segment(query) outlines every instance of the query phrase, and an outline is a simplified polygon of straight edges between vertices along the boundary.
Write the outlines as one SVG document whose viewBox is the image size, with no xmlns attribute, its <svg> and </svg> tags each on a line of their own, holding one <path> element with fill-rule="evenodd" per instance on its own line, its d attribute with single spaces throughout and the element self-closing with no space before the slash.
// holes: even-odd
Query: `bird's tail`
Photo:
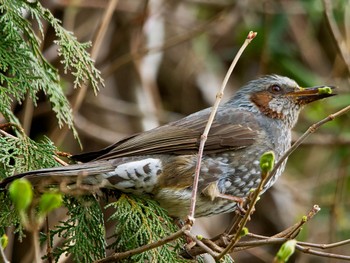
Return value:
<svg viewBox="0 0 350 263">
<path fill-rule="evenodd" d="M 73 185 L 90 186 L 101 187 L 99 188 L 105 187 L 105 184 L 109 182 L 104 178 L 104 174 L 109 172 L 116 168 L 109 162 L 100 161 L 98 162 L 94 162 L 51 168 L 31 171 L 23 173 L 8 177 L 4 179 L 0 182 L 0 191 L 7 189 L 12 182 L 17 179 L 24 178 L 28 179 L 33 186 L 38 189 L 46 189 L 50 187 L 70 187 Z"/>
<path fill-rule="evenodd" d="M 140 194 L 145 192 L 150 193 L 155 187 L 159 176 L 162 172 L 162 164 L 160 159 L 156 158 L 148 158 L 142 157 L 131 157 L 126 159 L 102 160 L 94 161 L 85 163 L 53 168 L 37 170 L 19 174 L 6 178 L 0 182 L 0 189 L 4 189 L 8 188 L 9 184 L 16 179 L 25 178 L 29 180 L 36 189 L 40 190 L 44 190 L 48 188 L 59 186 L 61 190 L 67 190 L 67 192 L 73 189 L 91 191 L 95 191 L 102 188 L 118 189 L 127 192 L 131 192 Z"/>
</svg>

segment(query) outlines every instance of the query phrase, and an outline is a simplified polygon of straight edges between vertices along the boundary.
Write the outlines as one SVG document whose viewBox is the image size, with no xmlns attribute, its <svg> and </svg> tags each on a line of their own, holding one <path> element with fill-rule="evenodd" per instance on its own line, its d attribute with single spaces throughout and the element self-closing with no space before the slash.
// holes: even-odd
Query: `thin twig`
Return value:
<svg viewBox="0 0 350 263">
<path fill-rule="evenodd" d="M 23 136 L 27 136 L 24 134 L 24 130 L 19 126 L 15 124 L 11 123 L 0 124 L 0 135 L 13 139 L 18 140 L 20 139 L 8 133 L 1 129 L 5 127 L 9 127 L 13 126 L 17 128 L 21 132 Z M 56 155 L 52 155 L 53 159 L 55 159 L 55 161 L 64 166 L 67 166 L 68 164 L 56 156 Z"/>
<path fill-rule="evenodd" d="M 333 258 L 337 259 L 341 259 L 345 260 L 350 261 L 350 256 L 343 255 L 339 254 L 329 253 L 316 250 L 314 250 L 310 248 L 301 246 L 301 245 L 296 244 L 295 248 L 300 251 L 304 253 L 315 255 L 322 257 Z"/>
<path fill-rule="evenodd" d="M 202 248 L 205 252 L 209 254 L 215 258 L 219 255 L 219 254 L 214 251 L 208 246 L 206 245 L 188 230 L 184 231 L 184 233 L 185 234 L 191 238 L 191 239 L 195 241 L 198 246 Z"/>
<path fill-rule="evenodd" d="M 6 256 L 4 252 L 4 250 L 0 244 L 0 263 L 11 263 L 9 262 L 11 261 L 7 260 Z"/>
<path fill-rule="evenodd" d="M 307 215 L 303 217 L 299 222 L 283 231 L 274 235 L 270 237 L 256 234 L 252 233 L 248 233 L 245 237 L 253 238 L 258 240 L 241 241 L 237 242 L 231 250 L 236 252 L 246 250 L 256 246 L 259 246 L 271 244 L 280 244 L 290 239 L 295 238 L 296 234 L 301 227 L 315 216 L 320 210 L 318 206 L 314 205 Z M 229 241 L 232 245 L 232 241 L 240 230 L 236 231 L 239 225 L 241 230 L 244 226 L 244 222 L 242 225 L 242 219 L 235 227 L 236 233 L 227 235 L 224 237 L 214 239 L 209 241 L 222 248 L 226 247 Z M 186 253 L 192 256 L 196 256 L 207 252 L 200 247 L 193 247 L 190 251 L 186 251 Z M 347 242 L 338 242 L 340 246 L 341 244 L 347 244 Z M 329 245 L 320 245 L 320 247 L 326 247 Z M 204 240 L 203 241 L 206 245 L 208 241 Z M 246 214 L 250 214 L 248 210 Z M 303 245 L 302 241 L 299 243 Z M 334 246 L 331 243 L 330 246 Z M 250 206 L 253 204 L 249 204 Z M 218 249 L 214 249 L 218 251 Z"/>
<path fill-rule="evenodd" d="M 294 225 L 275 235 L 272 237 L 280 237 L 291 238 L 291 239 L 295 238 L 298 234 L 300 230 L 304 225 L 306 223 L 311 219 L 321 210 L 319 206 L 318 205 L 314 205 L 312 209 L 308 212 L 307 216 L 304 216 L 299 222 Z"/>
<path fill-rule="evenodd" d="M 18 139 L 18 138 L 8 133 L 1 129 L 0 130 L 0 134 L 5 137 L 8 137 L 12 139 Z"/>
<path fill-rule="evenodd" d="M 327 249 L 331 248 L 338 247 L 345 245 L 350 244 L 350 239 L 345 239 L 347 240 L 344 240 L 337 242 L 326 244 L 320 244 L 305 242 L 296 242 L 300 245 L 305 246 L 318 248 L 323 249 Z"/>
<path fill-rule="evenodd" d="M 99 27 L 93 42 L 93 46 L 91 50 L 91 58 L 95 60 L 96 60 L 99 51 L 101 47 L 102 42 L 107 31 L 108 26 L 110 22 L 116 6 L 119 0 L 110 0 L 108 5 L 105 10 L 105 12 L 103 16 L 102 21 Z M 86 94 L 88 86 L 87 82 L 85 82 L 80 89 L 79 89 L 74 102 L 73 101 L 72 106 L 73 112 L 75 112 L 79 109 Z"/>
<path fill-rule="evenodd" d="M 63 166 L 68 166 L 68 163 L 65 162 L 61 159 L 54 155 L 52 156 L 54 160 Z"/>
<path fill-rule="evenodd" d="M 323 3 L 325 11 L 325 16 L 329 27 L 333 37 L 334 41 L 342 59 L 346 65 L 348 70 L 349 73 L 350 71 L 350 54 L 348 50 L 347 46 L 346 46 L 341 33 L 338 27 L 332 14 L 332 1 L 327 0 L 323 0 Z"/>
<path fill-rule="evenodd" d="M 235 252 L 246 250 L 256 247 L 261 246 L 276 244 L 281 244 L 291 239 L 286 237 L 269 237 L 250 233 L 246 236 L 255 238 L 259 240 L 240 241 L 236 244 L 233 250 Z M 317 248 L 322 249 L 327 249 L 341 246 L 346 245 L 350 243 L 350 239 L 344 240 L 339 242 L 327 244 L 320 244 L 305 242 L 297 241 L 297 244 L 303 249 L 300 251 L 307 253 L 306 251 L 310 251 L 309 247 Z M 198 246 L 199 247 L 192 248 L 191 251 L 186 251 L 186 253 L 192 256 L 196 256 L 208 252 L 202 248 Z M 224 241 L 221 240 L 217 240 L 214 244 L 220 247 L 226 246 L 225 245 Z M 317 252 L 319 256 L 324 256 L 329 257 L 329 253 L 325 254 L 319 254 L 323 253 L 316 250 L 312 250 Z M 339 255 L 343 258 L 343 256 L 346 260 L 349 256 Z"/>
<path fill-rule="evenodd" d="M 267 182 L 272 178 L 277 171 L 278 169 L 281 165 L 289 156 L 292 152 L 297 149 L 300 145 L 309 135 L 313 133 L 326 123 L 333 120 L 338 117 L 350 111 L 350 105 L 330 115 L 318 122 L 310 126 L 306 132 L 287 150 L 276 164 L 274 168 L 270 174 L 269 174 Z"/>
<path fill-rule="evenodd" d="M 100 263 L 115 262 L 125 258 L 127 258 L 133 255 L 141 253 L 145 251 L 153 249 L 158 247 L 175 240 L 179 238 L 183 235 L 185 231 L 188 231 L 189 227 L 190 226 L 186 225 L 183 228 L 176 232 L 162 239 L 157 241 L 128 251 L 115 253 L 103 259 L 95 261 L 94 263 Z"/>
<path fill-rule="evenodd" d="M 23 126 L 22 126 L 26 134 L 30 134 L 30 131 L 33 118 L 34 106 L 33 102 L 31 99 L 29 94 L 27 94 L 26 97 L 24 104 L 24 108 L 22 122 L 23 120 Z"/>
<path fill-rule="evenodd" d="M 33 230 L 28 230 L 31 231 L 33 244 L 34 246 L 34 262 L 41 262 L 40 250 L 39 233 L 38 229 L 34 229 L 36 228 L 34 226 Z"/>
<path fill-rule="evenodd" d="M 220 91 L 216 94 L 216 100 L 210 114 L 207 124 L 203 133 L 201 136 L 200 144 L 198 152 L 197 161 L 193 183 L 191 201 L 189 214 L 187 219 L 193 222 L 194 221 L 195 211 L 196 200 L 198 185 L 200 170 L 202 157 L 205 144 L 209 132 L 214 119 L 216 113 L 220 103 L 226 86 L 229 78 L 231 76 L 232 72 L 244 50 L 255 37 L 258 33 L 250 31 L 248 35 L 243 44 L 236 55 L 223 81 Z"/>
<path fill-rule="evenodd" d="M 236 229 L 232 239 L 229 244 L 226 247 L 220 254 L 216 259 L 220 259 L 232 250 L 233 247 L 237 244 L 241 237 L 241 233 L 246 224 L 250 218 L 255 209 L 255 205 L 258 200 L 259 197 L 268 176 L 269 172 L 267 172 L 262 174 L 262 178 L 258 186 L 251 195 L 250 201 L 248 205 L 248 208 L 243 217 L 238 221 Z"/>
<path fill-rule="evenodd" d="M 46 219 L 45 222 L 46 228 L 47 244 L 46 254 L 47 256 L 47 261 L 50 263 L 54 262 L 54 257 L 52 253 L 51 241 L 51 237 L 49 219 L 48 215 L 46 215 Z"/>
</svg>

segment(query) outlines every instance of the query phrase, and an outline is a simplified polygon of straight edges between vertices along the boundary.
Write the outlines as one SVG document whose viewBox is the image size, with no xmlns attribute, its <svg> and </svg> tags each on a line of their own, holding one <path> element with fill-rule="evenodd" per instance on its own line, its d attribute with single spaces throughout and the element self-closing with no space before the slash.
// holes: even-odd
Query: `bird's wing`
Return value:
<svg viewBox="0 0 350 263">
<path fill-rule="evenodd" d="M 106 148 L 99 151 L 73 156 L 73 159 L 85 162 L 93 160 L 105 160 L 129 156 L 157 154 L 167 153 L 172 154 L 192 154 L 198 152 L 198 148 L 200 143 L 200 137 L 203 132 L 209 116 L 209 110 L 204 116 L 199 114 L 194 114 L 175 122 L 141 133 L 128 137 Z M 242 116 L 242 113 L 236 113 L 231 113 L 238 116 L 230 116 L 230 121 L 225 120 L 225 116 L 220 116 L 213 121 L 205 146 L 204 153 L 210 153 L 226 151 L 232 149 L 244 148 L 253 144 L 257 137 L 256 124 L 253 120 L 252 116 Z M 231 122 L 234 118 L 235 122 Z"/>
</svg>

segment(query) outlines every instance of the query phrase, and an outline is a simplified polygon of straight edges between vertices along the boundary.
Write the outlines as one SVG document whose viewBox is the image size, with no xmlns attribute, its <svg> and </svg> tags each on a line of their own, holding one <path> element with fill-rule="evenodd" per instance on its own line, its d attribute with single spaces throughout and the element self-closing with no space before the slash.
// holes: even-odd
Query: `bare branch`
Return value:
<svg viewBox="0 0 350 263">
<path fill-rule="evenodd" d="M 350 54 L 346 45 L 344 41 L 341 33 L 338 27 L 332 14 L 332 5 L 330 0 L 323 0 L 323 4 L 324 6 L 326 19 L 331 32 L 334 39 L 334 41 L 343 61 L 346 65 L 349 73 L 350 73 Z"/>
<path fill-rule="evenodd" d="M 100 263 L 115 262 L 133 255 L 141 253 L 146 251 L 163 245 L 179 238 L 187 231 L 188 231 L 189 227 L 190 226 L 186 225 L 183 228 L 176 232 L 160 240 L 153 243 L 142 246 L 128 251 L 116 253 L 112 254 L 112 255 L 100 260 L 95 261 L 94 263 Z"/>
<path fill-rule="evenodd" d="M 323 257 L 332 258 L 341 259 L 350 261 L 350 256 L 343 255 L 339 254 L 330 253 L 314 250 L 310 248 L 301 246 L 301 245 L 296 244 L 295 248 L 300 251 L 304 253 L 311 254 Z"/>
<path fill-rule="evenodd" d="M 333 114 L 331 114 L 325 118 L 318 122 L 310 126 L 306 132 L 287 150 L 276 164 L 273 170 L 269 175 L 268 180 L 265 182 L 268 182 L 270 178 L 272 178 L 277 171 L 278 169 L 281 165 L 289 156 L 292 152 L 298 148 L 309 135 L 315 132 L 323 125 L 328 122 L 333 120 L 338 117 L 350 111 L 350 105 L 338 111 Z"/>
<path fill-rule="evenodd" d="M 212 124 L 215 116 L 223 95 L 226 86 L 229 78 L 240 57 L 245 49 L 249 44 L 255 37 L 258 33 L 250 31 L 245 41 L 239 50 L 234 59 L 223 81 L 221 88 L 216 97 L 216 100 L 210 114 L 209 119 L 206 126 L 204 131 L 201 137 L 196 166 L 195 173 L 192 190 L 191 202 L 190 209 L 188 217 L 188 220 L 194 221 L 195 210 L 196 200 L 200 170 L 204 147 Z"/>
</svg>

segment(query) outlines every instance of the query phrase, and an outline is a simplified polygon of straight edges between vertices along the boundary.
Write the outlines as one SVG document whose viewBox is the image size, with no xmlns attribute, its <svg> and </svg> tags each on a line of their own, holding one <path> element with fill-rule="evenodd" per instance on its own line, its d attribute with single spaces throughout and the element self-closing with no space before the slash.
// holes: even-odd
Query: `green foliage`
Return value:
<svg viewBox="0 0 350 263">
<path fill-rule="evenodd" d="M 61 254 L 65 253 L 70 254 L 74 262 L 92 262 L 105 256 L 105 251 L 106 245 L 104 235 L 105 237 L 105 231 L 102 211 L 100 210 L 100 206 L 95 198 L 91 196 L 87 196 L 80 198 L 64 197 L 64 203 L 68 210 L 68 214 L 69 218 L 65 221 L 64 221 L 54 229 L 50 231 L 51 242 L 55 236 L 64 238 L 63 244 L 61 246 L 54 249 L 53 254 L 56 260 L 57 261 Z"/>
<path fill-rule="evenodd" d="M 14 226 L 16 227 L 14 233 L 18 233 L 19 237 L 19 241 L 20 240 L 25 236 L 23 232 L 23 227 L 20 223 L 20 219 L 19 215 L 17 211 L 13 209 L 13 205 L 10 199 L 6 193 L 4 192 L 0 192 L 0 233 L 3 234 L 5 233 L 5 228 L 10 226 Z"/>
<path fill-rule="evenodd" d="M 61 63 L 64 65 L 65 73 L 72 70 L 72 75 L 75 76 L 74 87 L 81 87 L 83 83 L 87 80 L 89 81 L 95 93 L 96 94 L 99 89 L 99 84 L 103 84 L 103 80 L 100 75 L 100 72 L 94 66 L 94 61 L 86 50 L 88 48 L 92 45 L 90 42 L 86 43 L 82 43 L 78 42 L 75 36 L 70 32 L 66 30 L 61 26 L 61 22 L 57 19 L 46 9 L 42 7 L 38 1 L 31 5 L 33 8 L 32 12 L 38 22 L 41 17 L 51 24 L 55 31 L 57 36 L 57 40 L 53 41 L 59 46 L 58 51 L 58 55 L 62 57 Z"/>
<path fill-rule="evenodd" d="M 28 208 L 31 203 L 33 199 L 33 192 L 31 184 L 27 179 L 23 178 L 19 179 L 18 179 L 11 183 L 10 187 L 9 188 L 9 192 L 11 199 L 13 202 L 17 210 L 21 213 L 23 213 Z"/>
<path fill-rule="evenodd" d="M 3 234 L 0 238 L 0 244 L 2 248 L 6 248 L 6 247 L 8 244 L 8 236 L 5 234 Z"/>
<path fill-rule="evenodd" d="M 295 250 L 296 242 L 296 240 L 292 239 L 294 240 L 289 240 L 284 243 L 279 250 L 276 255 L 275 260 L 274 262 L 281 263 L 287 262 L 289 260 L 290 256 L 294 254 Z"/>
<path fill-rule="evenodd" d="M 56 150 L 55 146 L 53 144 L 49 139 L 45 138 L 40 142 L 36 142 L 27 137 L 25 135 L 17 137 L 0 137 L 0 178 L 4 178 L 11 175 L 16 171 L 19 172 L 23 172 L 37 169 L 45 167 L 52 167 L 57 166 L 57 163 L 52 157 Z"/>
<path fill-rule="evenodd" d="M 66 123 L 77 137 L 73 124 L 72 112 L 68 101 L 63 92 L 58 71 L 45 59 L 41 51 L 41 42 L 44 37 L 44 23 L 53 28 L 56 35 L 54 42 L 58 47 L 58 51 L 65 73 L 70 73 L 75 77 L 74 88 L 80 87 L 88 80 L 96 94 L 99 85 L 103 85 L 100 73 L 94 66 L 92 60 L 86 50 L 90 47 L 90 43 L 79 43 L 73 34 L 65 30 L 54 16 L 37 1 L 0 0 L 0 96 L 2 100 L 0 107 L 0 112 L 10 124 L 16 136 L 1 134 L 0 139 L 0 179 L 5 178 L 14 174 L 47 167 L 53 167 L 57 165 L 56 161 L 52 158 L 57 149 L 47 137 L 40 142 L 35 142 L 25 135 L 16 116 L 12 110 L 14 104 L 21 104 L 27 96 L 36 104 L 38 99 L 37 92 L 43 92 L 51 103 L 52 109 L 55 113 L 60 127 Z M 54 237 L 59 237 L 65 239 L 60 246 L 53 249 L 52 254 L 56 261 L 63 254 L 69 255 L 74 262 L 90 262 L 104 257 L 106 249 L 105 232 L 103 214 L 96 199 L 92 196 L 79 198 L 64 196 L 64 204 L 68 211 L 68 218 L 50 231 L 51 245 Z M 156 203 L 149 200 L 123 195 L 116 203 L 111 204 L 116 210 L 109 220 L 116 220 L 115 242 L 111 246 L 120 251 L 128 250 L 160 239 L 175 231 L 170 219 Z M 21 239 L 24 231 L 17 211 L 13 209 L 14 205 L 6 192 L 0 192 L 0 232 L 4 234 L 6 226 L 14 226 Z M 178 241 L 174 242 L 132 257 L 134 262 L 143 262 L 147 259 L 154 259 L 158 262 L 180 262 L 176 252 L 178 248 Z M 40 215 L 46 213 L 60 205 L 60 196 L 44 194 L 40 199 L 36 195 L 33 202 Z M 38 27 L 38 34 L 33 29 L 33 23 Z M 51 198 L 55 199 L 55 205 L 51 207 Z M 42 234 L 43 238 L 47 238 L 46 234 Z"/>
<path fill-rule="evenodd" d="M 60 193 L 52 192 L 46 192 L 48 193 L 44 193 L 40 198 L 39 203 L 39 212 L 41 216 L 45 216 L 51 211 L 62 206 L 62 201 L 63 203 L 62 196 Z"/>
<path fill-rule="evenodd" d="M 332 88 L 331 88 L 327 86 L 320 88 L 318 88 L 319 95 L 320 94 L 332 94 Z"/>
<path fill-rule="evenodd" d="M 275 160 L 275 156 L 273 151 L 267 151 L 269 152 L 265 152 L 260 158 L 260 167 L 263 174 L 265 174 L 269 172 L 273 169 Z"/>
<path fill-rule="evenodd" d="M 110 246 L 118 252 L 125 251 L 158 241 L 176 231 L 171 219 L 166 213 L 155 201 L 139 196 L 121 194 L 117 201 L 109 204 L 107 208 L 113 207 L 116 211 L 110 216 L 109 221 L 117 222 L 114 235 L 115 240 Z M 177 252 L 179 248 L 179 240 L 169 243 L 157 248 L 132 256 L 123 262 L 186 262 L 178 257 Z"/>
<path fill-rule="evenodd" d="M 40 49 L 40 40 L 32 28 L 32 24 L 24 16 L 24 12 L 30 14 L 39 27 L 41 33 L 43 36 L 43 29 L 42 20 L 48 22 L 55 30 L 57 38 L 55 42 L 59 47 L 58 52 L 62 59 L 66 73 L 70 69 L 75 77 L 74 87 L 81 86 L 84 81 L 89 80 L 96 93 L 98 89 L 98 84 L 102 82 L 99 71 L 93 66 L 93 62 L 86 50 L 89 44 L 80 44 L 71 33 L 62 28 L 59 21 L 53 17 L 51 13 L 46 9 L 42 7 L 39 1 L 34 2 L 13 0 L 1 0 L 0 3 L 0 62 L 0 96 L 2 99 L 0 106 L 0 111 L 9 122 L 19 123 L 17 119 L 11 110 L 11 105 L 14 99 L 20 104 L 28 93 L 35 104 L 37 99 L 36 94 L 40 91 L 44 92 L 52 104 L 52 108 L 56 115 L 60 128 L 65 122 L 77 138 L 77 133 L 74 128 L 71 110 L 68 101 L 64 95 L 60 83 L 60 79 L 57 70 L 50 65 L 43 56 Z"/>
<path fill-rule="evenodd" d="M 235 261 L 233 259 L 230 255 L 225 255 L 220 261 L 220 263 L 234 263 Z"/>
</svg>

